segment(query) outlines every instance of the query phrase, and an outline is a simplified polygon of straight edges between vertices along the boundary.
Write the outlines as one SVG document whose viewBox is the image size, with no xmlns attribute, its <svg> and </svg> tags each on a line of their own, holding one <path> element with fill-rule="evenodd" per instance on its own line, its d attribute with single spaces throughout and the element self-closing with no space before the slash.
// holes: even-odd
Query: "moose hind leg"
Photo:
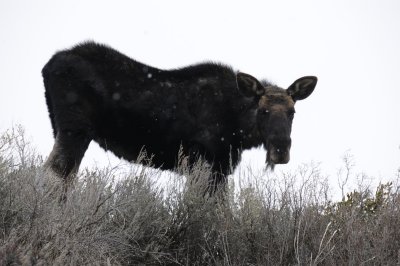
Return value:
<svg viewBox="0 0 400 266">
<path fill-rule="evenodd" d="M 77 172 L 80 164 L 85 152 L 87 149 L 91 139 L 85 133 L 79 132 L 75 132 L 68 131 L 64 132 L 58 132 L 55 141 L 53 148 L 45 164 L 45 169 L 49 169 L 53 173 L 62 178 L 65 183 L 70 183 L 73 177 Z"/>
</svg>

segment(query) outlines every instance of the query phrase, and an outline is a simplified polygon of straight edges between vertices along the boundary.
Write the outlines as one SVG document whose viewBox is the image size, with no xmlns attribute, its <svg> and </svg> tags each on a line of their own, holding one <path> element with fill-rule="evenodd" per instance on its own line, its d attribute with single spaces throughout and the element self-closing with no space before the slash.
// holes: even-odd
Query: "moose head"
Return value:
<svg viewBox="0 0 400 266">
<path fill-rule="evenodd" d="M 291 138 L 292 121 L 295 113 L 295 103 L 308 97 L 313 91 L 317 83 L 317 78 L 313 76 L 306 76 L 298 79 L 286 89 L 281 88 L 270 84 L 264 85 L 251 75 L 239 72 L 237 75 L 237 84 L 240 91 L 247 97 L 253 97 L 256 103 L 255 112 L 254 111 L 257 135 L 267 151 L 266 163 L 267 167 L 274 168 L 275 164 L 287 164 L 290 158 Z"/>
</svg>

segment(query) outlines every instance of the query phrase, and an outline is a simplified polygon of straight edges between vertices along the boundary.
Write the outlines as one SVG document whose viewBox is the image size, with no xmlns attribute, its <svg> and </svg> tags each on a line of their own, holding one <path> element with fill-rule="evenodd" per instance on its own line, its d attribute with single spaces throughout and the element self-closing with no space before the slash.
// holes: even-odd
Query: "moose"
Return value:
<svg viewBox="0 0 400 266">
<path fill-rule="evenodd" d="M 203 63 L 172 70 L 162 70 L 138 62 L 105 45 L 92 42 L 85 42 L 66 50 L 56 52 L 42 70 L 45 89 L 45 96 L 55 140 L 53 148 L 44 166 L 55 173 L 66 182 L 72 179 L 78 169 L 85 152 L 93 139 L 103 148 L 111 151 L 117 156 L 130 161 L 135 160 L 141 151 L 146 150 L 147 154 L 152 154 L 152 162 L 154 166 L 163 169 L 173 170 L 177 163 L 179 151 L 183 152 L 191 163 L 201 158 L 210 164 L 213 173 L 209 180 L 215 185 L 223 184 L 228 174 L 241 160 L 241 151 L 262 145 L 266 151 L 266 165 L 273 169 L 275 165 L 288 163 L 290 156 L 292 123 L 295 112 L 295 103 L 308 97 L 313 91 L 317 83 L 317 77 L 307 76 L 298 79 L 285 90 L 264 80 L 260 81 L 251 75 L 236 71 L 229 66 L 217 63 Z"/>
</svg>

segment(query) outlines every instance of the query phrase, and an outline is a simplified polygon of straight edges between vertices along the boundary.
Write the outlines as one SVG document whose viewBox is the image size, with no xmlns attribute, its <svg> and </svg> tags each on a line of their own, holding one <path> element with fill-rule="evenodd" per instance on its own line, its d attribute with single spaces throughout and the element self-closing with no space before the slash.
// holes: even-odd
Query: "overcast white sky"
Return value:
<svg viewBox="0 0 400 266">
<path fill-rule="evenodd" d="M 321 168 L 329 174 L 333 174 L 340 167 L 342 155 L 348 150 L 354 155 L 358 170 L 380 179 L 392 178 L 400 165 L 400 89 L 400 1 L 373 0 L 297 1 L 214 1 L 104 1 L 94 0 L 44 1 L 0 0 L 0 129 L 4 130 L 17 123 L 23 124 L 40 153 L 47 156 L 53 145 L 52 133 L 45 103 L 41 69 L 54 52 L 88 39 L 108 44 L 135 59 L 160 68 L 174 68 L 208 60 L 223 62 L 259 78 L 266 78 L 285 88 L 296 79 L 305 75 L 316 75 L 320 79 L 315 92 L 307 99 L 297 103 L 297 111 L 293 126 L 291 162 L 288 166 L 278 166 L 277 170 L 284 170 L 310 161 L 321 162 Z M 82 163 L 89 166 L 95 161 L 106 164 L 108 158 L 117 162 L 111 155 L 107 155 L 92 143 Z M 265 160 L 265 152 L 254 151 L 246 154 L 246 158 L 261 165 Z"/>
</svg>

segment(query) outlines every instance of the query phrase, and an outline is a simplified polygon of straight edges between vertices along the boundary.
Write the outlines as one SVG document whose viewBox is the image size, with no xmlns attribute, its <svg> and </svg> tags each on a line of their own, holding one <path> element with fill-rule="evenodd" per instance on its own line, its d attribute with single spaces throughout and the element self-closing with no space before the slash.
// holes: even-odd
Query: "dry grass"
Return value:
<svg viewBox="0 0 400 266">
<path fill-rule="evenodd" d="M 177 169 L 182 175 L 172 175 L 166 185 L 157 185 L 157 172 L 150 172 L 135 168 L 123 178 L 115 179 L 118 169 L 83 170 L 73 187 L 68 193 L 66 203 L 59 203 L 57 196 L 58 185 L 51 176 L 46 176 L 41 169 L 42 161 L 30 147 L 23 135 L 23 130 L 17 128 L 3 133 L 0 140 L 0 265 L 212 265 L 393 265 L 400 263 L 400 203 L 399 184 L 395 183 L 380 185 L 374 194 L 368 187 L 349 194 L 340 202 L 332 203 L 328 195 L 329 187 L 326 179 L 321 177 L 318 165 L 304 165 L 295 173 L 278 174 L 261 178 L 249 175 L 240 177 L 244 181 L 239 188 L 230 181 L 225 193 L 220 192 L 213 197 L 203 197 L 209 168 L 201 162 L 189 167 L 183 159 Z"/>
</svg>

